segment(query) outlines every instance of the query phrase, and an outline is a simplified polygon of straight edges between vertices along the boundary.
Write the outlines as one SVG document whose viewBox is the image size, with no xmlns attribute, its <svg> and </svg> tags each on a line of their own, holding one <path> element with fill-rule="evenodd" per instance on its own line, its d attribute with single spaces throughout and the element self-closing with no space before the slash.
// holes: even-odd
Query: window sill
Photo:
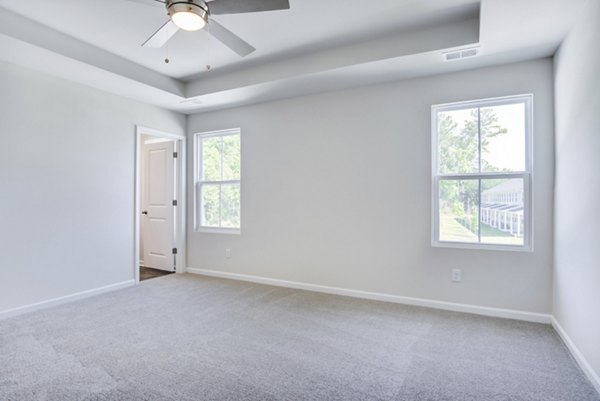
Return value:
<svg viewBox="0 0 600 401">
<path fill-rule="evenodd" d="M 455 242 L 437 241 L 433 240 L 431 245 L 434 247 L 446 248 L 467 249 L 477 250 L 492 251 L 500 251 L 523 252 L 533 252 L 533 248 L 528 245 L 512 245 L 492 244 L 470 243 Z"/>
<path fill-rule="evenodd" d="M 241 229 L 237 228 L 228 228 L 208 227 L 198 227 L 200 228 L 196 228 L 195 232 L 202 233 L 223 234 L 229 234 L 240 235 L 241 233 Z"/>
</svg>

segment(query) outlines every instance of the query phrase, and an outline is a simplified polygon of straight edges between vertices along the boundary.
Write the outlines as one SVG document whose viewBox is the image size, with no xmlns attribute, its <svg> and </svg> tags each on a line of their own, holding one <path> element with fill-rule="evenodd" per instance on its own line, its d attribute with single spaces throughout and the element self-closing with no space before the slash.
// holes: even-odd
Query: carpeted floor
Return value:
<svg viewBox="0 0 600 401">
<path fill-rule="evenodd" d="M 144 282 L 138 286 L 73 303 L 0 321 L 0 400 L 20 401 L 51 400 L 178 400 L 249 400 L 253 401 L 294 400 L 493 401 L 600 401 L 600 397 L 578 368 L 550 326 L 419 308 L 190 275 L 171 275 Z"/>
</svg>

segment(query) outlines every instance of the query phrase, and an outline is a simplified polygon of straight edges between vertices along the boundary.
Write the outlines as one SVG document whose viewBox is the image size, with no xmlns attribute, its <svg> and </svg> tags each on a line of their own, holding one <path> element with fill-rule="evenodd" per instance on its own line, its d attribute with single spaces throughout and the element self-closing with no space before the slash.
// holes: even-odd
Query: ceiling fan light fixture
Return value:
<svg viewBox="0 0 600 401">
<path fill-rule="evenodd" d="M 171 17 L 172 21 L 180 28 L 187 31 L 196 31 L 202 29 L 207 23 L 198 15 L 192 12 L 176 12 Z"/>
<path fill-rule="evenodd" d="M 202 0 L 192 0 L 190 1 L 173 1 L 168 3 L 167 8 L 170 17 L 174 24 L 178 26 L 181 29 L 188 31 L 196 31 L 204 28 L 208 21 L 208 13 L 206 5 Z"/>
</svg>

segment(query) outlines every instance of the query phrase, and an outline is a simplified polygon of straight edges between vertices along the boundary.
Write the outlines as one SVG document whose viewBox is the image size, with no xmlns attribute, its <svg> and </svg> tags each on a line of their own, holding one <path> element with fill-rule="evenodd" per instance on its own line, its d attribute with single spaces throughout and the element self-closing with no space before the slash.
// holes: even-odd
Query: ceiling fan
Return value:
<svg viewBox="0 0 600 401">
<path fill-rule="evenodd" d="M 289 0 L 214 0 L 210 1 L 198 0 L 129 0 L 140 3 L 165 7 L 169 16 L 168 20 L 142 44 L 143 47 L 160 48 L 180 29 L 191 31 L 195 31 L 205 28 L 214 37 L 243 58 L 257 49 L 214 20 L 211 15 L 233 14 L 257 12 L 290 9 Z"/>
</svg>

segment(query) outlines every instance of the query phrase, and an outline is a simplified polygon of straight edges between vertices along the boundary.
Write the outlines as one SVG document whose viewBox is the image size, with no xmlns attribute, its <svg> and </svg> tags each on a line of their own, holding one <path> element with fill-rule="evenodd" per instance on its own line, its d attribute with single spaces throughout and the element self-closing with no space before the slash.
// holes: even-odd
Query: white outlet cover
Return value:
<svg viewBox="0 0 600 401">
<path fill-rule="evenodd" d="M 460 282 L 461 280 L 461 270 L 459 269 L 452 269 L 451 276 L 452 281 L 455 282 Z"/>
</svg>

